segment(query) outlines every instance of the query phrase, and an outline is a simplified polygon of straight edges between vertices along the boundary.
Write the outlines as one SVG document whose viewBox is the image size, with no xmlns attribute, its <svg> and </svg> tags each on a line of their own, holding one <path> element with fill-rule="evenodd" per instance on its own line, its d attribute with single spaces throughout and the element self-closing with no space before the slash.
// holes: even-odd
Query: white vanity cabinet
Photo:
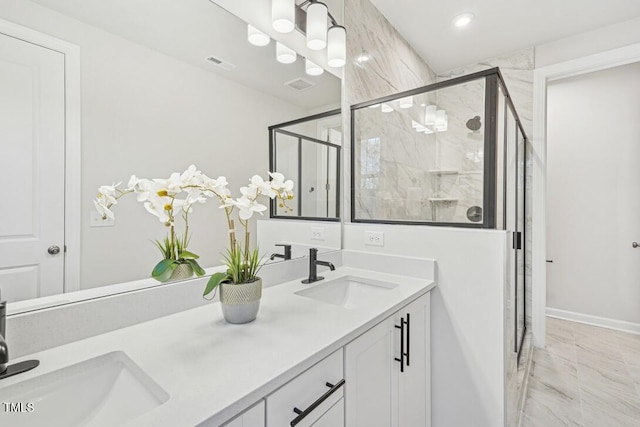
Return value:
<svg viewBox="0 0 640 427">
<path fill-rule="evenodd" d="M 426 293 L 291 380 L 251 408 L 229 422 L 223 427 L 431 427 L 430 366 L 430 294 Z"/>
<path fill-rule="evenodd" d="M 265 402 L 263 398 L 256 404 L 239 415 L 230 421 L 222 425 L 221 427 L 265 427 Z M 205 423 L 198 426 L 201 427 L 207 424 Z"/>
<path fill-rule="evenodd" d="M 425 294 L 345 346 L 346 416 L 346 427 L 430 427 L 430 294 Z"/>
</svg>

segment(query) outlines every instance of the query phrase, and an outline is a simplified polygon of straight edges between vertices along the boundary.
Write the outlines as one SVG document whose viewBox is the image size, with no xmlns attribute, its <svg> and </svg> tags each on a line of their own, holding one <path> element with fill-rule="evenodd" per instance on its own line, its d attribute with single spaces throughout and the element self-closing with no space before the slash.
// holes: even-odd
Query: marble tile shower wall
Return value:
<svg viewBox="0 0 640 427">
<path fill-rule="evenodd" d="M 436 81 L 436 75 L 408 43 L 375 7 L 370 0 L 344 0 L 344 18 L 347 31 L 347 57 L 353 59 L 346 64 L 343 85 L 343 111 L 349 111 L 349 106 L 358 103 L 427 85 Z M 347 167 L 347 173 L 343 181 L 344 185 L 345 216 L 350 219 L 351 206 L 350 189 L 350 179 Z M 411 182 L 411 172 L 393 173 L 393 165 L 385 163 L 390 169 L 390 175 L 395 176 L 395 183 Z M 351 161 L 350 140 L 345 140 L 343 165 L 349 165 Z M 392 162 L 398 157 L 393 157 L 392 148 L 383 151 L 381 161 Z M 351 129 L 350 114 L 343 114 L 344 129 Z M 358 201 L 360 207 L 372 206 L 366 197 Z M 376 123 L 362 123 L 364 128 L 373 129 Z M 379 204 L 383 209 L 393 203 L 382 200 Z M 406 128 L 398 119 L 394 126 Z M 395 170 L 402 169 L 396 165 Z M 411 131 L 410 125 L 406 132 Z M 414 159 L 419 156 L 412 155 Z"/>
<path fill-rule="evenodd" d="M 484 140 L 484 133 L 483 128 L 475 132 L 470 131 L 466 126 L 467 121 L 479 115 L 484 125 L 484 78 L 463 84 L 445 88 L 436 92 L 436 104 L 439 109 L 444 109 L 448 116 L 448 131 L 435 133 L 437 147 L 436 170 L 432 174 L 435 181 L 435 199 L 453 199 L 449 201 L 433 201 L 437 221 L 461 223 L 468 223 L 467 210 L 473 206 L 482 206 L 483 194 L 483 159 L 482 155 Z"/>
<path fill-rule="evenodd" d="M 367 145 L 371 143 L 377 144 L 373 156 L 378 158 L 368 160 L 379 165 L 379 172 L 374 176 L 368 177 L 360 173 L 360 168 L 356 168 L 355 178 L 359 196 L 356 202 L 356 218 L 361 219 L 388 219 L 427 220 L 431 219 L 431 211 L 428 200 L 433 178 L 428 172 L 435 167 L 436 150 L 435 143 L 435 135 L 427 135 L 415 132 L 411 126 L 411 120 L 404 110 L 397 112 L 383 113 L 378 109 L 366 109 L 358 110 L 357 117 L 358 124 L 355 137 L 360 143 L 355 155 L 360 157 L 364 151 L 367 158 Z"/>
</svg>

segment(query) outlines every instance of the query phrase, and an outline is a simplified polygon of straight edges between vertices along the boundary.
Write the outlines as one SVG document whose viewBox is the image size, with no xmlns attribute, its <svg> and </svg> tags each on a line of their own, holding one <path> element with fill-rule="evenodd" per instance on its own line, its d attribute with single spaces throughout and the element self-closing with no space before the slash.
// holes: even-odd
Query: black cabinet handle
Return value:
<svg viewBox="0 0 640 427">
<path fill-rule="evenodd" d="M 395 358 L 395 362 L 396 361 L 400 362 L 400 370 L 402 374 L 404 371 L 404 358 L 405 354 L 404 350 L 405 342 L 405 323 L 404 318 L 401 318 L 400 323 L 400 325 L 395 325 L 395 328 L 400 329 L 400 358 Z"/>
<path fill-rule="evenodd" d="M 345 380 L 341 379 L 338 383 L 334 385 L 327 382 L 326 386 L 331 388 L 314 402 L 306 409 L 303 411 L 295 407 L 292 411 L 299 415 L 290 422 L 290 426 L 293 427 L 299 423 L 308 415 L 328 398 L 336 391 L 340 388 L 345 384 Z"/>
<path fill-rule="evenodd" d="M 407 316 L 406 325 L 406 336 L 407 334 L 406 341 L 406 348 L 407 350 L 405 354 L 406 356 L 406 362 L 407 366 L 410 366 L 410 313 L 407 313 L 406 318 Z"/>
</svg>

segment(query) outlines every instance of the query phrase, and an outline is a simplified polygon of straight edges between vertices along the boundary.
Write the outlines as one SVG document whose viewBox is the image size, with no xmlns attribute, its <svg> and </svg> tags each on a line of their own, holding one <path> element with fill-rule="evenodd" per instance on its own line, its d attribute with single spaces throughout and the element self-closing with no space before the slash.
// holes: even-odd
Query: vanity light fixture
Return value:
<svg viewBox="0 0 640 427">
<path fill-rule="evenodd" d="M 344 66 L 346 62 L 346 31 L 345 27 L 338 25 L 333 25 L 328 31 L 328 45 L 327 49 L 328 65 L 332 67 L 339 68 Z"/>
<path fill-rule="evenodd" d="M 295 19 L 296 9 L 295 0 L 272 0 L 272 25 L 275 30 L 281 33 L 288 33 L 294 30 L 295 26 Z"/>
<path fill-rule="evenodd" d="M 315 1 L 310 3 L 307 9 L 306 34 L 306 39 L 307 47 L 312 50 L 321 50 L 327 47 L 328 15 L 328 7 L 322 2 Z"/>
<path fill-rule="evenodd" d="M 270 41 L 270 37 L 256 28 L 249 24 L 247 26 L 247 35 L 249 43 L 256 46 L 264 46 L 268 45 Z"/>
<path fill-rule="evenodd" d="M 405 97 L 398 100 L 398 104 L 400 108 L 404 109 L 411 108 L 413 105 L 413 97 L 411 96 L 407 96 L 409 97 Z"/>
<path fill-rule="evenodd" d="M 371 108 L 371 109 L 380 107 L 381 104 L 374 104 L 372 105 L 371 105 L 367 108 Z"/>
<path fill-rule="evenodd" d="M 327 5 L 317 0 L 305 0 L 298 4 L 293 0 L 272 0 L 272 25 L 275 30 L 282 33 L 289 33 L 296 28 L 306 36 L 306 44 L 308 49 L 316 51 L 327 49 L 327 63 L 330 67 L 339 68 L 344 66 L 346 62 L 346 31 L 344 27 L 339 25 L 330 12 Z"/>
<path fill-rule="evenodd" d="M 452 19 L 452 22 L 454 26 L 459 28 L 467 26 L 474 18 L 474 14 L 467 12 L 459 14 Z"/>
<path fill-rule="evenodd" d="M 278 62 L 285 64 L 290 64 L 295 62 L 297 58 L 296 52 L 292 49 L 279 42 L 276 42 L 276 58 Z"/>
<path fill-rule="evenodd" d="M 388 113 L 394 111 L 394 109 L 390 104 L 386 103 L 382 103 L 381 106 L 381 111 L 384 113 Z"/>
<path fill-rule="evenodd" d="M 305 73 L 311 76 L 318 76 L 322 74 L 323 74 L 324 70 L 323 68 L 309 60 L 310 59 L 305 59 Z"/>
</svg>

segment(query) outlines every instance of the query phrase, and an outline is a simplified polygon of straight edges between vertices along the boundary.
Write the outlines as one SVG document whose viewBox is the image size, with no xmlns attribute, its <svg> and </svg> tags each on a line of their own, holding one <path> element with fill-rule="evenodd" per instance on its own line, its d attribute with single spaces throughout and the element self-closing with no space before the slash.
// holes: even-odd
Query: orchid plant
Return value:
<svg viewBox="0 0 640 427">
<path fill-rule="evenodd" d="M 247 186 L 239 188 L 242 196 L 236 199 L 221 196 L 214 192 L 226 214 L 230 241 L 224 260 L 228 268 L 226 272 L 219 272 L 212 275 L 206 286 L 203 296 L 208 295 L 222 283 L 242 284 L 255 281 L 263 259 L 260 255 L 258 247 L 250 249 L 250 239 L 249 222 L 255 212 L 261 214 L 268 208 L 257 200 L 262 196 L 272 199 L 278 199 L 278 205 L 286 210 L 292 210 L 287 205 L 287 201 L 293 199 L 293 181 L 285 179 L 283 174 L 269 171 L 270 181 L 266 181 L 258 175 L 254 175 Z M 238 219 L 244 230 L 244 244 L 239 243 L 236 237 L 235 222 L 232 214 L 237 208 Z"/>
<path fill-rule="evenodd" d="M 256 174 L 252 177 L 248 186 L 240 188 L 241 197 L 233 199 L 226 179 L 223 175 L 213 180 L 192 165 L 182 173 L 172 173 L 168 179 L 142 179 L 132 175 L 125 189 L 119 188 L 121 183 L 99 187 L 94 204 L 103 219 L 114 218 L 112 207 L 117 204 L 119 199 L 128 194 L 135 193 L 138 201 L 143 203 L 146 210 L 153 215 L 169 229 L 167 237 L 163 240 L 154 242 L 164 257 L 153 269 L 152 276 L 160 281 L 167 281 L 180 264 L 189 264 L 198 276 L 206 274 L 197 261 L 199 256 L 187 250 L 190 238 L 188 218 L 195 204 L 201 204 L 214 197 L 225 212 L 229 234 L 229 247 L 224 258 L 228 268 L 227 272 L 214 274 L 207 284 L 204 294 L 206 296 L 222 283 L 246 283 L 255 280 L 262 259 L 257 248 L 250 250 L 250 240 L 249 221 L 255 213 L 263 214 L 267 207 L 257 201 L 262 196 L 279 199 L 279 206 L 287 210 L 291 210 L 285 203 L 293 198 L 293 182 L 279 173 L 269 173 L 271 180 L 266 181 Z M 244 242 L 238 243 L 236 236 L 234 212 L 237 212 L 238 220 L 244 229 Z M 176 217 L 181 217 L 184 221 L 184 233 L 180 236 L 176 231 Z"/>
<path fill-rule="evenodd" d="M 117 204 L 119 199 L 128 194 L 135 193 L 138 201 L 143 203 L 146 210 L 153 215 L 162 223 L 169 228 L 168 234 L 162 241 L 153 241 L 164 257 L 154 268 L 152 272 L 152 277 L 162 282 L 167 281 L 179 265 L 186 264 L 190 266 L 198 277 L 205 274 L 204 269 L 197 263 L 199 256 L 187 250 L 190 239 L 189 222 L 189 216 L 195 204 L 205 203 L 207 199 L 203 193 L 203 189 L 210 189 L 222 192 L 226 185 L 226 181 L 223 176 L 217 180 L 211 179 L 200 172 L 192 165 L 182 173 L 172 173 L 168 179 L 143 179 L 132 175 L 125 189 L 118 188 L 121 183 L 99 187 L 94 204 L 103 219 L 114 219 L 114 214 L 111 209 L 113 205 Z M 180 236 L 176 231 L 176 218 L 182 217 L 184 224 L 184 233 Z"/>
</svg>

